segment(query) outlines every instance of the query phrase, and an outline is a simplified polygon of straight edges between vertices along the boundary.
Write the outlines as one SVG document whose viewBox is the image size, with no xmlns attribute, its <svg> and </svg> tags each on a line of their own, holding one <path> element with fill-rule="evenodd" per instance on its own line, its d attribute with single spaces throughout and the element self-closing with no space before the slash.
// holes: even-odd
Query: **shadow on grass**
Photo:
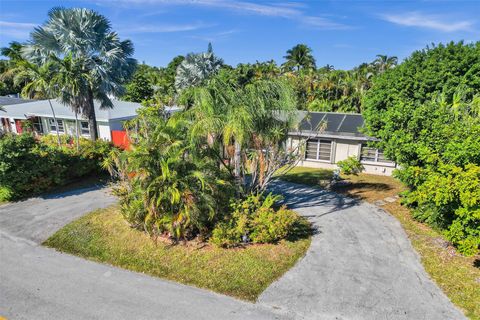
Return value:
<svg viewBox="0 0 480 320">
<path fill-rule="evenodd" d="M 330 171 L 324 170 L 326 171 L 308 172 L 289 173 L 285 175 L 280 177 L 281 179 L 285 181 L 303 184 L 314 186 L 322 186 L 322 181 L 330 181 L 334 174 Z"/>
<path fill-rule="evenodd" d="M 362 199 L 362 193 L 373 192 L 383 192 L 393 190 L 392 186 L 385 183 L 356 182 L 354 183 L 333 187 L 333 191 L 341 193 L 347 193 L 350 197 L 358 199 Z"/>
<path fill-rule="evenodd" d="M 309 237 L 320 233 L 320 230 L 316 227 L 311 224 L 306 218 L 302 217 L 294 224 L 292 232 L 287 236 L 286 240 L 291 242 L 295 242 L 301 240 L 309 238 Z"/>
<path fill-rule="evenodd" d="M 480 258 L 478 258 L 474 260 L 473 265 L 475 267 L 480 269 Z"/>
</svg>

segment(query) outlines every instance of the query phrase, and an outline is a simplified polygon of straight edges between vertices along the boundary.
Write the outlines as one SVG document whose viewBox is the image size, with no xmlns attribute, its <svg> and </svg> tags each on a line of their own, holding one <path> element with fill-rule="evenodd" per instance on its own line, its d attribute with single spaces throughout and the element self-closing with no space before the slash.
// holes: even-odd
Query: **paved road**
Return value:
<svg viewBox="0 0 480 320">
<path fill-rule="evenodd" d="M 287 203 L 313 222 L 317 231 L 306 257 L 263 293 L 257 304 L 251 304 L 204 290 L 154 278 L 60 253 L 38 245 L 58 228 L 91 210 L 109 205 L 116 200 L 103 189 L 86 189 L 70 193 L 0 206 L 0 315 L 12 319 L 436 319 L 464 319 L 443 294 L 428 278 L 398 222 L 386 213 L 368 204 L 360 204 L 320 190 L 287 183 L 278 183 L 276 187 L 286 194 Z"/>
</svg>

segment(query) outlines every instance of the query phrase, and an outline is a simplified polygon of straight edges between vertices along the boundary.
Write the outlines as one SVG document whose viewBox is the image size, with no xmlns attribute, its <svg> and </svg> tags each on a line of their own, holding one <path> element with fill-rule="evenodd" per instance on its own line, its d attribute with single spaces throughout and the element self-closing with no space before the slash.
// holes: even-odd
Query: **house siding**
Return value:
<svg viewBox="0 0 480 320">
<path fill-rule="evenodd" d="M 337 163 L 348 158 L 349 157 L 354 156 L 360 159 L 361 149 L 362 145 L 361 141 L 356 140 L 329 138 L 332 142 L 332 156 L 330 161 L 311 160 L 303 158 L 297 165 L 314 168 L 321 168 L 333 170 L 338 168 Z M 369 174 L 384 175 L 391 176 L 396 166 L 394 163 L 381 163 L 377 162 L 373 163 L 367 162 L 362 162 L 365 169 L 364 172 Z M 292 150 L 297 147 L 300 142 L 300 138 L 296 136 L 290 136 L 287 141 L 287 144 Z"/>
</svg>

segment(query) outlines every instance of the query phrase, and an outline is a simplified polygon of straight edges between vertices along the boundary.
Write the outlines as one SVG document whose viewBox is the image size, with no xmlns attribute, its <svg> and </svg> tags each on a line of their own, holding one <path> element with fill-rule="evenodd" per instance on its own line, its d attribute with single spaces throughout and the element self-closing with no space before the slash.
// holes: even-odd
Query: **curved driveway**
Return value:
<svg viewBox="0 0 480 320">
<path fill-rule="evenodd" d="M 274 187 L 285 194 L 288 205 L 309 218 L 317 229 L 311 247 L 303 259 L 262 294 L 255 305 L 204 290 L 182 285 L 71 256 L 38 245 L 61 226 L 94 209 L 104 207 L 116 201 L 105 189 L 85 189 L 46 198 L 37 198 L 21 202 L 0 206 L 0 315 L 12 319 L 436 319 L 465 319 L 427 276 L 399 223 L 381 209 L 317 189 L 278 181 Z"/>
</svg>

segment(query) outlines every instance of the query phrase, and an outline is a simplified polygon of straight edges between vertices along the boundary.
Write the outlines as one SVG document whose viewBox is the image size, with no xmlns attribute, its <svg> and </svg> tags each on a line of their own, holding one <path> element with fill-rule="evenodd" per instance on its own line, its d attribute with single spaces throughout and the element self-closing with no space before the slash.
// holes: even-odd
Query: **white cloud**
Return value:
<svg viewBox="0 0 480 320">
<path fill-rule="evenodd" d="M 216 8 L 229 10 L 244 14 L 248 14 L 273 17 L 278 17 L 296 21 L 302 25 L 316 28 L 329 29 L 346 29 L 348 26 L 334 21 L 330 19 L 311 16 L 307 15 L 305 11 L 307 9 L 304 4 L 292 2 L 287 2 L 272 4 L 261 4 L 247 1 L 223 0 L 116 0 L 125 5 L 189 5 Z M 165 11 L 159 11 L 163 13 Z"/>
<path fill-rule="evenodd" d="M 474 24 L 472 21 L 465 20 L 463 21 L 451 21 L 443 16 L 437 15 L 431 15 L 423 14 L 419 12 L 407 12 L 409 13 L 393 14 L 387 14 L 381 15 L 382 19 L 392 23 L 404 26 L 425 28 L 432 29 L 445 32 L 466 31 L 471 31 Z"/>
<path fill-rule="evenodd" d="M 25 29 L 25 28 L 30 29 L 32 29 L 37 26 L 37 24 L 29 23 L 7 22 L 9 21 L 0 21 L 0 27 L 7 27 Z"/>
<path fill-rule="evenodd" d="M 132 27 L 122 28 L 120 32 L 127 34 L 138 33 L 166 33 L 181 32 L 197 30 L 202 28 L 211 27 L 211 25 L 207 25 L 202 23 L 196 23 L 192 24 L 188 24 L 166 25 L 144 25 L 136 27 Z"/>
<path fill-rule="evenodd" d="M 230 30 L 222 31 L 207 35 L 194 35 L 190 36 L 190 38 L 202 40 L 208 42 L 217 42 L 228 38 L 232 35 L 237 33 L 241 31 L 236 29 L 232 29 Z"/>
<path fill-rule="evenodd" d="M 349 26 L 344 24 L 338 23 L 329 19 L 321 17 L 306 16 L 301 18 L 301 22 L 305 25 L 316 28 L 323 29 L 336 29 L 334 30 L 348 29 L 351 27 Z"/>
<path fill-rule="evenodd" d="M 22 23 L 18 22 L 2 21 L 0 19 L 0 30 L 2 34 L 6 37 L 17 39 L 26 39 L 33 30 L 34 27 L 38 26 L 38 24 L 30 23 Z"/>
</svg>

